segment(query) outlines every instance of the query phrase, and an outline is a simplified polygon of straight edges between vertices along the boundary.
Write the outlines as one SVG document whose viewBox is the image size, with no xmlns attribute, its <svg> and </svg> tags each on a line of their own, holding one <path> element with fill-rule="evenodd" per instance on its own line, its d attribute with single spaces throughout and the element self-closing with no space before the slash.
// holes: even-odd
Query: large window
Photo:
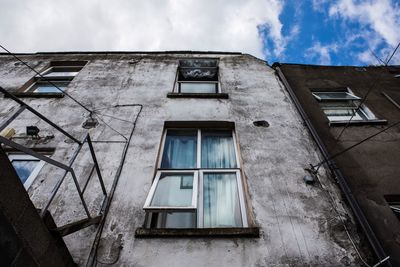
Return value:
<svg viewBox="0 0 400 267">
<path fill-rule="evenodd" d="M 61 94 L 66 88 L 83 67 L 87 63 L 82 61 L 74 61 L 70 62 L 66 61 L 60 62 L 51 62 L 49 67 L 45 68 L 40 74 L 42 75 L 37 75 L 22 88 L 19 93 L 32 95 L 49 94 Z"/>
<path fill-rule="evenodd" d="M 175 92 L 182 94 L 214 94 L 219 93 L 218 76 L 218 59 L 202 59 L 189 59 L 179 60 L 179 62 Z"/>
<path fill-rule="evenodd" d="M 9 153 L 8 156 L 19 178 L 27 190 L 37 176 L 39 172 L 45 163 L 45 162 L 38 159 L 32 156 L 24 154 L 18 153 Z"/>
<path fill-rule="evenodd" d="M 248 226 L 245 206 L 243 189 L 234 131 L 229 129 L 167 129 L 164 134 L 162 146 L 163 146 L 157 173 L 145 203 L 144 208 L 148 214 L 147 227 L 154 228 L 223 228 L 244 227 Z"/>
<path fill-rule="evenodd" d="M 361 98 L 355 95 L 348 90 L 343 89 L 343 91 L 315 91 L 311 94 L 318 100 L 321 108 L 331 123 L 340 122 L 347 122 L 351 120 L 351 122 L 356 122 L 374 120 L 377 118 L 374 115 L 365 105 L 361 104 Z"/>
</svg>

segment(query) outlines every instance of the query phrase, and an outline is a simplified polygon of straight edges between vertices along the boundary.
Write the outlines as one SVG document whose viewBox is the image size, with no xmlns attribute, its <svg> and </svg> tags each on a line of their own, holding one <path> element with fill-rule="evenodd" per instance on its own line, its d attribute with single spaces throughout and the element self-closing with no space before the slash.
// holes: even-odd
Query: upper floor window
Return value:
<svg viewBox="0 0 400 267">
<path fill-rule="evenodd" d="M 399 220 L 400 218 L 400 195 L 388 195 L 384 196 L 387 203 L 390 208 Z"/>
<path fill-rule="evenodd" d="M 218 63 L 218 59 L 203 59 L 200 58 L 196 59 L 185 59 L 179 60 L 179 62 L 175 92 L 183 94 L 199 93 L 208 94 L 214 94 L 220 92 L 219 84 Z"/>
<path fill-rule="evenodd" d="M 19 90 L 18 95 L 26 95 L 30 96 L 41 95 L 62 95 L 62 91 L 64 91 L 69 84 L 84 66 L 87 63 L 84 61 L 55 61 L 50 63 L 50 65 L 29 81 Z"/>
<path fill-rule="evenodd" d="M 330 123 L 334 123 L 347 122 L 351 120 L 351 122 L 355 122 L 375 120 L 377 119 L 373 113 L 363 104 L 361 104 L 361 98 L 352 93 L 349 89 L 344 89 L 340 91 L 313 91 L 312 93 L 314 97 L 318 100 L 321 108 L 329 120 Z"/>
<path fill-rule="evenodd" d="M 26 154 L 18 153 L 9 153 L 8 156 L 19 178 L 23 184 L 26 189 L 28 189 L 38 175 L 40 170 L 44 166 L 45 162 L 34 157 Z"/>
<path fill-rule="evenodd" d="M 150 228 L 215 228 L 248 227 L 241 173 L 238 158 L 234 130 L 230 129 L 165 129 L 157 172 L 144 206 L 147 213 L 147 221 L 146 226 Z"/>
</svg>

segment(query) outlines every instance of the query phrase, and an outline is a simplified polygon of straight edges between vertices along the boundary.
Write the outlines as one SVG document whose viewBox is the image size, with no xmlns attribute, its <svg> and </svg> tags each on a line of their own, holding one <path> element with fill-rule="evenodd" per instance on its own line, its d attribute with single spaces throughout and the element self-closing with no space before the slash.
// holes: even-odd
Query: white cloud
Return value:
<svg viewBox="0 0 400 267">
<path fill-rule="evenodd" d="M 91 0 L 81 1 L 77 0 L 63 1 L 46 0 L 40 1 L 30 1 L 26 0 L 16 1 L 0 0 L 0 34 L 1 38 L 0 43 L 15 52 L 97 50 L 111 51 L 122 50 L 132 51 L 137 50 L 145 51 L 160 50 L 211 50 L 247 52 L 259 57 L 264 57 L 263 45 L 257 26 L 263 25 L 269 29 L 268 37 L 273 42 L 277 55 L 283 51 L 285 44 L 285 39 L 282 35 L 282 24 L 278 18 L 282 10 L 282 4 L 280 0 L 205 0 L 201 1 L 195 0 L 134 0 L 106 1 Z"/>
<path fill-rule="evenodd" d="M 323 12 L 326 4 L 329 3 L 330 0 L 312 0 L 312 4 L 313 8 L 315 11 L 319 11 Z"/>
<path fill-rule="evenodd" d="M 311 59 L 311 60 L 316 59 L 318 62 L 318 64 L 325 65 L 331 65 L 331 53 L 333 52 L 337 52 L 338 48 L 338 44 L 320 45 L 322 44 L 318 41 L 314 43 L 312 47 L 308 48 L 305 53 L 305 57 Z"/>
<path fill-rule="evenodd" d="M 362 61 L 369 64 L 376 63 L 376 60 L 370 51 L 373 50 L 380 58 L 385 59 L 390 52 L 395 48 L 400 41 L 400 5 L 395 3 L 390 0 L 369 0 L 365 1 L 345 0 L 339 0 L 336 4 L 332 5 L 329 10 L 329 15 L 332 16 L 342 17 L 346 19 L 360 23 L 363 29 L 364 39 L 368 43 L 369 49 L 362 52 L 357 57 Z M 399 57 L 397 55 L 391 63 L 400 63 Z"/>
</svg>

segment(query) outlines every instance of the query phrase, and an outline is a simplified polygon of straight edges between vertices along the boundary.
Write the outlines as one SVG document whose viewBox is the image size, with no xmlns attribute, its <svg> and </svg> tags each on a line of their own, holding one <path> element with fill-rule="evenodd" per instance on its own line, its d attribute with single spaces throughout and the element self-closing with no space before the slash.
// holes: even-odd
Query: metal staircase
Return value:
<svg viewBox="0 0 400 267">
<path fill-rule="evenodd" d="M 64 170 L 63 174 L 54 187 L 51 195 L 44 207 L 40 208 L 40 215 L 43 220 L 49 207 L 65 179 L 68 173 L 70 173 L 72 177 L 87 217 L 87 218 L 70 223 L 50 230 L 58 232 L 62 236 L 78 231 L 89 226 L 100 222 L 102 215 L 101 213 L 95 216 L 91 216 L 83 196 L 93 171 L 93 168 L 86 180 L 84 187 L 81 189 L 72 166 L 83 146 L 87 143 L 92 158 L 99 182 L 104 196 L 103 201 L 103 205 L 107 198 L 107 194 L 92 143 L 89 133 L 87 133 L 85 137 L 81 141 L 77 139 L 24 102 L 0 86 L 0 92 L 20 105 L 20 108 L 10 116 L 4 122 L 0 124 L 0 132 L 4 129 L 24 111 L 27 110 L 31 112 L 73 141 L 78 147 L 67 164 L 55 160 L 39 153 L 29 148 L 12 141 L 0 135 L 0 143 L 32 156 Z"/>
</svg>

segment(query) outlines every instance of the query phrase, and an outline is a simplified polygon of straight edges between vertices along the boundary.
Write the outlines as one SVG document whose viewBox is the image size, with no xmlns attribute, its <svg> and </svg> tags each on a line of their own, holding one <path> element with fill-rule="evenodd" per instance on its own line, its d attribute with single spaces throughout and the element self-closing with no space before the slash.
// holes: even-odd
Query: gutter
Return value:
<svg viewBox="0 0 400 267">
<path fill-rule="evenodd" d="M 329 169 L 336 179 L 342 192 L 343 192 L 358 222 L 361 226 L 378 260 L 383 262 L 387 257 L 387 256 L 370 225 L 359 205 L 348 184 L 346 178 L 338 168 L 334 160 L 328 160 L 330 157 L 329 153 L 326 147 L 303 108 L 294 92 L 280 68 L 280 63 L 274 63 L 273 66 L 285 87 L 302 118 L 324 158 Z M 392 267 L 393 266 L 388 259 L 382 266 Z"/>
</svg>

